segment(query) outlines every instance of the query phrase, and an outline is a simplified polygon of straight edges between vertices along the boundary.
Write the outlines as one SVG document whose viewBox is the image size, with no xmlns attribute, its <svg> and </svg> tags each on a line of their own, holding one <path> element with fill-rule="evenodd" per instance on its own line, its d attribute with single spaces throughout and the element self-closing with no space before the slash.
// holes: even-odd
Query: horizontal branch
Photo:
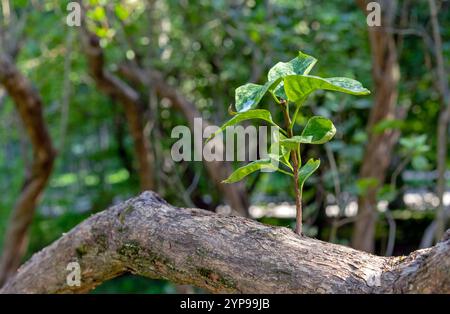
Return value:
<svg viewBox="0 0 450 314">
<path fill-rule="evenodd" d="M 171 206 L 153 192 L 145 192 L 139 196 L 90 217 L 54 243 L 34 255 L 0 291 L 4 293 L 69 293 L 86 292 L 105 281 L 127 272 L 151 278 L 163 278 L 179 284 L 191 284 L 213 292 L 244 293 L 381 293 L 450 292 L 450 240 L 442 241 L 434 247 L 414 252 L 407 257 L 380 257 L 346 247 L 296 235 L 290 229 L 265 225 L 242 217 L 222 216 L 199 209 L 184 209 Z M 66 266 L 71 262 L 79 262 L 81 270 L 81 287 L 71 287 L 66 284 Z"/>
</svg>

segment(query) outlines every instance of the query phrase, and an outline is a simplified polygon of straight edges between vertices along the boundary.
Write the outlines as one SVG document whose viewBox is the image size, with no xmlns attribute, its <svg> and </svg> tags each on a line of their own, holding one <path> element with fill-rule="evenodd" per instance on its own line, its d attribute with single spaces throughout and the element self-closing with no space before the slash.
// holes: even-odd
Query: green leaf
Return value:
<svg viewBox="0 0 450 314">
<path fill-rule="evenodd" d="M 307 75 L 315 65 L 318 60 L 313 57 L 308 55 L 301 52 L 300 51 L 298 56 L 288 62 L 279 62 L 269 70 L 268 76 L 268 80 L 271 81 L 282 78 L 289 75 Z M 283 87 L 284 84 L 281 80 L 281 84 L 277 84 L 275 91 L 275 95 L 282 99 L 286 99 L 287 97 Z"/>
<path fill-rule="evenodd" d="M 301 137 L 310 139 L 310 144 L 322 144 L 327 142 L 333 138 L 336 132 L 335 126 L 333 125 L 332 121 L 324 117 L 318 116 L 312 116 L 308 121 L 305 127 L 302 132 Z"/>
<path fill-rule="evenodd" d="M 280 141 L 280 144 L 284 147 L 289 150 L 293 150 L 297 149 L 298 145 L 298 144 L 303 143 L 310 144 L 312 138 L 310 137 L 296 136 L 292 136 L 294 137 L 283 139 L 284 140 Z"/>
<path fill-rule="evenodd" d="M 313 57 L 308 55 L 301 52 L 300 51 L 298 56 L 288 62 L 279 62 L 269 70 L 268 75 L 268 81 L 274 81 L 279 78 L 282 78 L 289 75 L 307 75 L 315 65 L 318 60 Z"/>
<path fill-rule="evenodd" d="M 333 124 L 329 119 L 319 116 L 315 116 L 309 119 L 301 135 L 283 139 L 280 142 L 282 145 L 290 149 L 296 149 L 299 143 L 308 144 L 322 144 L 327 142 L 332 139 L 336 132 L 336 130 Z"/>
<path fill-rule="evenodd" d="M 404 154 L 410 154 L 414 155 L 421 154 L 425 153 L 429 151 L 429 147 L 430 146 L 426 145 L 427 137 L 426 135 L 413 135 L 409 137 L 404 137 L 399 140 L 402 150 Z"/>
<path fill-rule="evenodd" d="M 268 155 L 269 159 L 274 160 L 284 165 L 288 168 L 293 172 L 293 168 L 291 164 L 289 162 L 290 151 L 288 151 L 288 154 L 286 159 L 286 155 L 278 154 L 280 155 L 268 153 L 270 154 Z M 278 171 L 288 175 L 293 176 L 293 174 L 285 171 L 279 168 L 276 170 Z"/>
<path fill-rule="evenodd" d="M 222 181 L 222 183 L 233 183 L 237 182 L 241 180 L 250 174 L 263 169 L 270 169 L 275 171 L 279 171 L 286 174 L 292 175 L 276 167 L 271 159 L 263 159 L 261 160 L 257 160 L 250 163 L 240 168 L 239 168 L 230 175 L 227 179 Z"/>
<path fill-rule="evenodd" d="M 309 159 L 307 163 L 300 168 L 299 173 L 299 187 L 301 191 L 305 182 L 319 167 L 320 165 L 320 161 L 319 159 L 315 160 L 311 158 L 312 159 Z"/>
<path fill-rule="evenodd" d="M 275 159 L 279 161 L 293 171 L 293 168 L 289 161 L 290 153 L 291 149 L 289 147 L 289 149 L 282 145 L 281 141 L 287 138 L 280 132 L 277 132 L 277 135 L 271 145 L 269 149 L 269 157 Z"/>
<path fill-rule="evenodd" d="M 398 192 L 395 187 L 391 186 L 390 184 L 386 184 L 378 190 L 376 194 L 376 198 L 378 201 L 385 200 L 389 202 L 390 202 L 394 201 L 397 196 Z"/>
<path fill-rule="evenodd" d="M 118 18 L 123 21 L 127 20 L 130 14 L 126 7 L 125 6 L 121 4 L 117 4 L 115 7 L 115 12 Z"/>
<path fill-rule="evenodd" d="M 417 155 L 419 156 L 414 156 L 412 160 L 412 166 L 415 170 L 422 171 L 429 170 L 430 168 L 430 163 L 429 163 L 427 158 L 421 155 Z"/>
<path fill-rule="evenodd" d="M 260 119 L 266 121 L 275 126 L 279 128 L 280 128 L 277 124 L 273 122 L 271 114 L 268 110 L 262 109 L 253 109 L 255 110 L 251 110 L 236 114 L 228 121 L 221 126 L 219 130 L 218 130 L 207 139 L 207 141 L 208 141 L 225 130 L 228 126 L 232 126 L 238 123 L 246 120 L 255 119 Z"/>
<path fill-rule="evenodd" d="M 413 135 L 409 137 L 402 137 L 399 142 L 404 147 L 408 149 L 413 150 L 415 147 L 425 145 L 425 144 L 427 140 L 427 135 L 423 134 L 421 135 Z"/>
<path fill-rule="evenodd" d="M 293 102 L 298 103 L 302 102 L 311 93 L 319 89 L 336 91 L 356 95 L 365 95 L 370 94 L 369 90 L 363 87 L 361 83 L 355 80 L 341 77 L 325 78 L 321 78 L 316 76 L 300 75 L 292 75 L 284 77 L 284 81 L 285 91 L 288 99 Z"/>
<path fill-rule="evenodd" d="M 270 81 L 263 85 L 261 85 L 250 83 L 243 85 L 239 87 L 235 90 L 235 105 L 237 112 L 245 112 L 252 109 L 256 108 L 264 96 L 269 90 L 273 90 L 280 82 L 281 78 Z"/>
<path fill-rule="evenodd" d="M 88 15 L 90 15 L 90 17 L 96 21 L 98 21 L 100 22 L 105 20 L 106 18 L 106 12 L 104 8 L 100 6 L 96 6 L 94 10 L 90 11 L 89 11 Z"/>
</svg>

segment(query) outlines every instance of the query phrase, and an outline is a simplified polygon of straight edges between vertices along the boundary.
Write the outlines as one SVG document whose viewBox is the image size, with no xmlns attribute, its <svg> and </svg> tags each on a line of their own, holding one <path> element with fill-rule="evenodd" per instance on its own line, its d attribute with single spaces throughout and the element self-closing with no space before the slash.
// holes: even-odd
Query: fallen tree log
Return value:
<svg viewBox="0 0 450 314">
<path fill-rule="evenodd" d="M 265 225 L 242 217 L 224 216 L 198 209 L 177 208 L 167 203 L 153 192 L 144 192 L 139 196 L 90 217 L 49 246 L 34 255 L 0 291 L 4 293 L 78 293 L 87 292 L 103 282 L 127 272 L 151 278 L 163 278 L 179 284 L 191 284 L 213 292 L 236 293 L 450 293 L 450 239 L 443 240 L 434 247 L 413 252 L 408 257 L 380 257 L 346 247 L 296 235 L 291 229 Z M 67 264 L 78 261 L 81 272 L 81 286 L 71 286 L 66 283 Z"/>
</svg>

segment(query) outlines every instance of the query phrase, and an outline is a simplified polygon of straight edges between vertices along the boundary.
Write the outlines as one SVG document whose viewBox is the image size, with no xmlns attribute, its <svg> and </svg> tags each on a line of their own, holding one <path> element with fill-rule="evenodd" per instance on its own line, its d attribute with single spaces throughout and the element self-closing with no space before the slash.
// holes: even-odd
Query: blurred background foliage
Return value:
<svg viewBox="0 0 450 314">
<path fill-rule="evenodd" d="M 104 50 L 108 69 L 114 73 L 123 60 L 138 60 L 140 64 L 160 70 L 167 81 L 194 103 L 205 118 L 218 126 L 228 118 L 228 106 L 234 102 L 234 89 L 247 82 L 264 82 L 267 71 L 275 62 L 293 59 L 299 50 L 317 57 L 319 61 L 312 73 L 321 76 L 343 76 L 355 78 L 372 90 L 371 55 L 365 16 L 352 0 L 327 1 L 323 0 L 209 0 L 121 1 L 91 0 L 88 16 Z M 133 147 L 122 108 L 98 90 L 89 73 L 87 62 L 80 45 L 77 28 L 65 25 L 67 1 L 51 0 L 13 0 L 10 7 L 18 15 L 27 14 L 20 51 L 15 62 L 20 69 L 36 86 L 45 101 L 45 119 L 58 154 L 52 175 L 38 208 L 30 230 L 27 258 L 62 235 L 88 216 L 139 193 L 139 178 L 133 170 Z M 386 183 L 379 191 L 378 200 L 389 208 L 397 224 L 395 254 L 406 254 L 418 247 L 425 229 L 435 217 L 435 180 L 432 175 L 436 165 L 436 128 L 440 102 L 434 84 L 431 59 L 422 37 L 413 35 L 405 35 L 399 55 L 400 77 L 398 106 L 409 107 L 405 120 L 386 120 L 376 125 L 375 130 L 401 129 L 401 138 L 395 148 Z M 352 223 L 342 224 L 338 230 L 333 230 L 333 221 L 352 215 L 352 202 L 372 184 L 368 179 L 358 180 L 359 169 L 368 137 L 366 128 L 372 97 L 351 97 L 334 93 L 318 92 L 307 102 L 300 123 L 313 113 L 332 118 L 338 131 L 335 139 L 323 147 L 309 146 L 304 154 L 320 157 L 323 166 L 307 183 L 304 194 L 306 234 L 324 240 L 349 245 Z M 212 187 L 201 162 L 175 163 L 170 159 L 171 131 L 174 126 L 187 123 L 185 117 L 173 108 L 169 99 L 157 98 L 148 120 L 159 192 L 168 202 L 180 206 L 194 205 L 211 210 L 224 203 L 220 193 Z M 30 145 L 11 99 L 4 98 L 0 106 L 0 243 L 3 243 L 9 215 L 20 190 L 25 170 L 31 159 Z M 263 207 L 293 202 L 293 192 L 287 179 L 276 173 L 262 173 L 245 180 L 252 204 Z M 177 291 L 171 283 L 124 275 L 99 287 L 95 292 L 171 293 Z M 426 29 L 429 20 L 427 0 L 398 1 L 400 7 L 407 1 L 410 20 Z M 440 14 L 444 53 L 448 66 L 450 51 L 450 15 L 447 2 Z M 385 253 L 389 224 L 380 210 L 376 231 L 376 254 Z M 274 225 L 293 226 L 294 218 L 263 214 L 258 220 Z M 189 202 L 179 191 L 190 189 Z M 153 97 L 151 92 L 140 86 L 142 95 Z M 64 114 L 63 102 L 69 103 Z M 392 175 L 398 176 L 391 185 Z"/>
</svg>

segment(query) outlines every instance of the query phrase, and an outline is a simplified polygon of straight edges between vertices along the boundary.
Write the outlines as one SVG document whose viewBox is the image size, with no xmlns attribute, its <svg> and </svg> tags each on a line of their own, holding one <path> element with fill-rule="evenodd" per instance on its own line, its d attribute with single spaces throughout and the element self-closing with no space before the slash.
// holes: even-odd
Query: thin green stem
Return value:
<svg viewBox="0 0 450 314">
<path fill-rule="evenodd" d="M 280 131 L 283 135 L 288 136 L 288 133 L 282 128 L 278 126 L 277 126 Z"/>
<path fill-rule="evenodd" d="M 293 173 L 291 173 L 287 171 L 283 170 L 279 168 L 276 170 L 279 172 L 290 176 L 293 177 Z"/>
<path fill-rule="evenodd" d="M 295 232 L 300 235 L 302 235 L 302 205 L 301 201 L 302 195 L 298 182 L 299 182 L 299 170 L 300 166 L 298 158 L 299 156 L 298 154 L 299 144 L 297 148 L 290 151 L 290 159 L 292 160 L 293 168 L 294 185 L 295 189 L 296 211 L 296 223 Z M 283 101 L 279 104 L 281 105 L 285 121 L 289 138 L 293 137 L 293 132 L 291 126 L 292 122 L 289 113 L 289 109 L 287 101 Z"/>
<path fill-rule="evenodd" d="M 294 113 L 293 118 L 289 127 L 292 131 L 295 124 L 299 110 L 301 106 L 300 104 L 296 104 L 296 109 Z"/>
<path fill-rule="evenodd" d="M 276 96 L 272 90 L 268 92 L 270 93 L 270 94 L 274 100 L 277 104 L 282 105 L 282 101 L 279 100 L 277 96 Z M 283 134 L 283 135 L 288 136 L 288 133 L 282 128 L 277 125 L 276 125 Z"/>
<path fill-rule="evenodd" d="M 299 111 L 302 104 L 300 103 L 296 103 L 296 108 L 291 122 L 289 127 L 292 133 L 293 133 L 293 129 L 296 122 Z M 298 144 L 297 149 L 298 164 L 299 168 L 300 168 L 302 164 L 301 159 L 301 155 L 300 144 Z"/>
<path fill-rule="evenodd" d="M 271 89 L 270 93 L 273 98 L 277 104 L 281 104 L 281 102 L 278 98 Z"/>
</svg>

